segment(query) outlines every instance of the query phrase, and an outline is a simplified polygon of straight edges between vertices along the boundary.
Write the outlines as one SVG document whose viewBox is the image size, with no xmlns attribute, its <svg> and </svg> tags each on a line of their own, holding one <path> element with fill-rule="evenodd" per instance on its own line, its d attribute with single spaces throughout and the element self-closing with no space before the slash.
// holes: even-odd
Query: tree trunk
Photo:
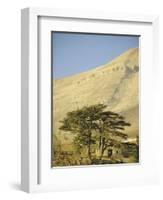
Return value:
<svg viewBox="0 0 163 200">
<path fill-rule="evenodd" d="M 91 134 L 90 132 L 89 137 L 88 150 L 88 157 L 90 160 L 91 163 L 92 161 L 91 148 Z"/>
<path fill-rule="evenodd" d="M 99 151 L 99 157 L 98 155 L 99 160 L 103 160 L 102 159 L 104 153 L 105 147 L 104 149 L 105 142 L 105 138 L 101 137 L 100 136 L 100 140 Z"/>
<path fill-rule="evenodd" d="M 91 146 L 89 144 L 88 149 L 88 157 L 90 160 L 91 161 L 92 160 L 91 153 Z"/>
</svg>

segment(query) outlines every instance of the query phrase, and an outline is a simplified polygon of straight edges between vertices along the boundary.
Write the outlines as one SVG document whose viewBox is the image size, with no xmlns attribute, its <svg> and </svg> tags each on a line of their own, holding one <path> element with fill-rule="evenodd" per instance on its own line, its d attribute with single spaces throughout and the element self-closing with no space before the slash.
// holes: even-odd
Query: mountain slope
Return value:
<svg viewBox="0 0 163 200">
<path fill-rule="evenodd" d="M 137 48 L 133 48 L 135 49 L 130 49 L 112 61 L 102 66 L 96 68 L 92 70 L 88 71 L 69 77 L 58 80 L 53 80 L 53 106 L 54 104 L 53 116 L 54 116 L 53 120 L 54 127 L 53 134 L 58 134 L 64 139 L 61 141 L 65 142 L 66 138 L 65 133 L 58 130 L 59 126 L 61 125 L 59 121 L 60 121 L 65 117 L 67 112 L 74 110 L 81 107 L 95 104 L 102 103 L 107 105 L 107 109 L 113 111 L 123 114 L 127 118 L 125 119 L 133 125 L 125 130 L 130 137 L 136 137 L 138 134 L 138 125 L 139 103 L 138 99 L 139 81 L 139 53 Z"/>
</svg>

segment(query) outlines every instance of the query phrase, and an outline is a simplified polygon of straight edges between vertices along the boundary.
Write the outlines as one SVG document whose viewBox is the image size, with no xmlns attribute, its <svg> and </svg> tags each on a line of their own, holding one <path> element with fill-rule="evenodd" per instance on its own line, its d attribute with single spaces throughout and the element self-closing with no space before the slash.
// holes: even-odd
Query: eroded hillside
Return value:
<svg viewBox="0 0 163 200">
<path fill-rule="evenodd" d="M 53 117 L 53 122 L 54 126 L 53 131 L 53 135 L 55 134 L 62 138 L 61 143 L 67 143 L 71 142 L 71 135 L 68 139 L 66 134 L 59 130 L 60 122 L 66 115 L 66 113 L 77 109 L 82 107 L 100 103 L 107 105 L 107 110 L 115 111 L 116 112 L 121 113 L 127 118 L 125 119 L 133 125 L 125 130 L 129 137 L 135 138 L 138 134 L 138 128 L 139 102 L 138 98 L 139 88 L 139 60 L 138 49 L 136 48 L 134 49 L 130 49 L 126 52 L 115 59 L 113 61 L 89 71 L 82 73 L 69 77 L 62 79 L 53 81 Z"/>
</svg>

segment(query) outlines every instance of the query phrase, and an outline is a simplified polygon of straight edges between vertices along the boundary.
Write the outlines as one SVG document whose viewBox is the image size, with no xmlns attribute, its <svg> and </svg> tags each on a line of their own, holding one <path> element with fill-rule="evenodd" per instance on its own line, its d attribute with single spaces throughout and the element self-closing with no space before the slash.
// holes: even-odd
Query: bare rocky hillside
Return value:
<svg viewBox="0 0 163 200">
<path fill-rule="evenodd" d="M 95 104 L 102 103 L 108 106 L 107 109 L 113 111 L 120 113 L 126 117 L 126 121 L 130 122 L 132 126 L 126 129 L 126 133 L 132 138 L 135 138 L 138 134 L 138 128 L 139 100 L 139 53 L 137 48 L 133 48 L 135 49 L 130 49 L 112 61 L 102 66 L 96 68 L 92 70 L 88 71 L 69 77 L 64 78 L 59 80 L 53 80 L 53 122 L 54 126 L 53 131 L 53 135 L 55 134 L 62 138 L 62 143 L 70 142 L 71 140 L 69 136 L 63 132 L 59 131 L 60 121 L 65 117 L 67 112 L 75 110 L 84 106 L 94 105 Z"/>
</svg>

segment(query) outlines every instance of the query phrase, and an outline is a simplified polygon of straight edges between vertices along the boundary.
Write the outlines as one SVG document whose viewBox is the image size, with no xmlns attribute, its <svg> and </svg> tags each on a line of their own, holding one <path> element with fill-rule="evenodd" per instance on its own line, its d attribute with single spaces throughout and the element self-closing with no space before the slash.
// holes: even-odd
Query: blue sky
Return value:
<svg viewBox="0 0 163 200">
<path fill-rule="evenodd" d="M 104 64 L 112 60 L 124 52 L 131 48 L 139 47 L 139 37 L 137 36 L 108 35 L 96 34 L 89 34 L 73 33 L 57 32 L 53 32 L 52 37 L 52 43 L 53 53 L 52 57 L 53 73 L 53 78 L 58 79 L 80 73 L 94 68 Z"/>
</svg>

